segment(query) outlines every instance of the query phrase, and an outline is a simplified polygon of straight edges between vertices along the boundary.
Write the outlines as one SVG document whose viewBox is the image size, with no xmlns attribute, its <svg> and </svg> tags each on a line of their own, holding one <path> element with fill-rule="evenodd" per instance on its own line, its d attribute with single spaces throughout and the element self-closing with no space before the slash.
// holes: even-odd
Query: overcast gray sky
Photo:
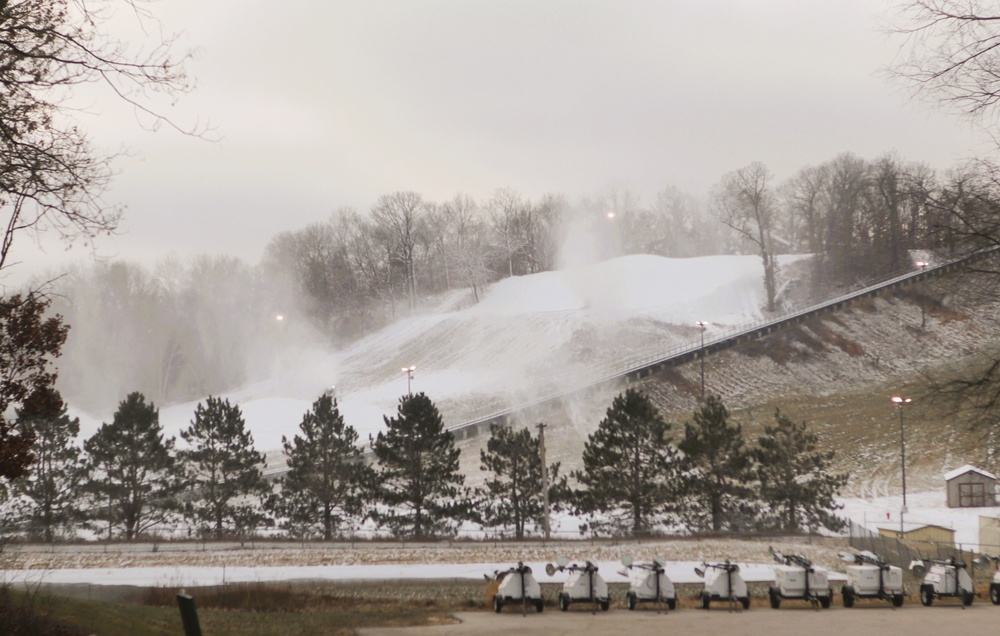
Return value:
<svg viewBox="0 0 1000 636">
<path fill-rule="evenodd" d="M 107 199 L 129 206 L 121 236 L 98 243 L 103 256 L 149 261 L 166 254 L 231 253 L 255 264 L 272 235 L 324 219 L 342 205 L 367 210 L 380 194 L 411 189 L 436 202 L 462 192 L 484 201 L 497 187 L 510 187 L 533 199 L 549 192 L 592 197 L 611 184 L 627 187 L 646 203 L 668 184 L 701 196 L 725 173 L 759 159 L 779 181 L 847 150 L 869 159 L 888 151 L 942 169 L 988 148 L 983 134 L 888 84 L 877 72 L 892 61 L 901 42 L 880 31 L 890 3 L 877 0 L 474 1 L 210 0 L 170 0 L 152 5 L 167 31 L 183 31 L 181 45 L 200 49 L 190 69 L 199 87 L 170 112 L 179 122 L 210 121 L 223 139 L 213 144 L 162 130 L 154 134 L 139 129 L 128 113 L 101 101 L 90 108 L 101 116 L 81 119 L 98 143 L 114 148 L 124 143 L 135 155 L 118 162 L 120 172 Z"/>
</svg>

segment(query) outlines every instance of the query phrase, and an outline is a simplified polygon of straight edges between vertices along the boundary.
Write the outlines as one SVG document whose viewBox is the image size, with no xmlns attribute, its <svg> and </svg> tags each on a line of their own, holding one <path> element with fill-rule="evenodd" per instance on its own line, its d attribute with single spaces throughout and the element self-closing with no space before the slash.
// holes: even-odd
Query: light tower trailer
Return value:
<svg viewBox="0 0 1000 636">
<path fill-rule="evenodd" d="M 676 609 L 676 594 L 674 585 L 665 572 L 665 560 L 660 557 L 655 557 L 651 563 L 636 563 L 629 557 L 624 557 L 621 562 L 630 572 L 619 572 L 630 579 L 630 588 L 626 595 L 626 604 L 629 610 L 634 610 L 639 602 L 645 602 L 666 603 L 670 610 Z"/>
<path fill-rule="evenodd" d="M 738 565 L 727 560 L 721 563 L 703 563 L 701 568 L 695 568 L 696 574 L 704 579 L 704 586 L 701 595 L 702 608 L 708 610 L 712 600 L 721 600 L 728 601 L 730 612 L 734 609 L 737 602 L 742 605 L 742 609 L 750 609 L 750 600 L 746 583 L 740 575 L 740 569 Z"/>
<path fill-rule="evenodd" d="M 807 557 L 796 554 L 785 555 L 769 547 L 772 557 L 780 564 L 774 568 L 775 582 L 769 589 L 770 606 L 774 609 L 779 609 L 782 599 L 805 600 L 818 607 L 830 608 L 832 598 L 827 569 L 815 566 Z"/>
<path fill-rule="evenodd" d="M 974 585 L 971 577 L 966 570 L 966 563 L 951 557 L 945 559 L 927 559 L 926 562 L 930 564 L 929 570 L 924 560 L 915 560 L 911 562 L 910 569 L 918 576 L 923 576 L 923 580 L 920 586 L 920 600 L 923 605 L 930 606 L 936 598 L 955 597 L 960 598 L 963 607 L 972 604 L 974 597 Z"/>
<path fill-rule="evenodd" d="M 1000 569 L 995 569 L 993 573 L 989 589 L 989 595 L 991 603 L 995 605 L 1000 605 Z M 1000 555 L 991 555 L 983 554 L 973 560 L 973 564 L 988 567 L 995 567 L 1000 566 Z"/>
<path fill-rule="evenodd" d="M 1000 605 L 1000 569 L 995 569 L 991 581 L 989 588 L 989 595 L 991 603 L 995 605 Z M 977 565 L 992 566 L 1000 566 L 1000 556 L 994 555 L 981 555 L 972 562 Z"/>
<path fill-rule="evenodd" d="M 844 608 L 853 607 L 855 599 L 870 599 L 889 600 L 894 608 L 902 606 L 905 594 L 903 583 L 903 573 L 901 568 L 889 565 L 886 559 L 868 551 L 854 554 L 842 552 L 840 556 L 845 562 L 853 564 L 846 567 L 847 583 L 841 589 Z"/>
<path fill-rule="evenodd" d="M 1000 605 L 1000 570 L 994 572 L 989 589 L 990 601 L 995 605 Z"/>
<path fill-rule="evenodd" d="M 555 565 L 547 563 L 546 570 L 549 576 L 553 576 L 556 571 L 568 571 L 569 575 L 559 595 L 559 610 L 567 611 L 571 603 L 580 602 L 589 602 L 596 613 L 598 607 L 603 611 L 609 610 L 610 600 L 607 583 L 598 572 L 598 566 L 588 561 L 582 566 L 575 564 L 569 565 L 569 561 L 564 557 L 559 557 Z"/>
<path fill-rule="evenodd" d="M 533 606 L 538 613 L 542 612 L 544 607 L 543 598 L 540 585 L 533 575 L 530 567 L 518 562 L 517 566 L 501 571 L 495 571 L 493 579 L 499 582 L 499 586 L 493 597 L 493 605 L 495 613 L 500 613 L 504 606 L 510 604 L 520 604 L 525 615 L 529 606 Z M 491 580 L 489 576 L 484 575 L 487 580 Z"/>
</svg>

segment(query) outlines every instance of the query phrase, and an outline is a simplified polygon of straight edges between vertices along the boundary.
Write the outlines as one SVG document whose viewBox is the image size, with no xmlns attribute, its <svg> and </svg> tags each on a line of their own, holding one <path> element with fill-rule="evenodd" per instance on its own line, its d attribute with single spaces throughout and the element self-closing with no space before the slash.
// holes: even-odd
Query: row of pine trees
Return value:
<svg viewBox="0 0 1000 636">
<path fill-rule="evenodd" d="M 282 440 L 289 470 L 273 482 L 264 478 L 265 457 L 257 451 L 238 405 L 214 396 L 198 404 L 189 427 L 179 433 L 186 446 L 179 449 L 160 427 L 158 409 L 137 391 L 121 402 L 112 419 L 79 445 L 80 420 L 69 417 L 64 404 L 58 417 L 43 419 L 18 416 L 15 426 L 35 432 L 32 473 L 9 484 L 4 494 L 4 526 L 27 537 L 52 542 L 57 538 L 93 535 L 132 540 L 186 527 L 201 537 L 244 537 L 269 527 L 293 536 L 331 539 L 364 529 L 412 539 L 453 535 L 460 524 L 471 522 L 499 535 L 520 538 L 542 531 L 544 510 L 542 484 L 547 482 L 552 510 L 569 512 L 586 521 L 579 530 L 603 535 L 644 534 L 658 532 L 840 529 L 835 495 L 848 476 L 830 472 L 834 452 L 819 450 L 817 436 L 780 413 L 751 446 L 719 398 L 710 395 L 674 441 L 673 430 L 645 395 L 631 388 L 616 397 L 585 446 L 580 470 L 561 476 L 559 463 L 549 465 L 544 483 L 539 439 L 528 430 L 495 425 L 479 459 L 486 478 L 482 486 L 468 488 L 459 467 L 460 451 L 434 403 L 422 392 L 401 397 L 395 416 L 385 418 L 385 430 L 369 442 L 371 454 L 365 453 L 355 429 L 346 424 L 332 395 L 322 394 L 303 416 L 297 435 Z"/>
</svg>

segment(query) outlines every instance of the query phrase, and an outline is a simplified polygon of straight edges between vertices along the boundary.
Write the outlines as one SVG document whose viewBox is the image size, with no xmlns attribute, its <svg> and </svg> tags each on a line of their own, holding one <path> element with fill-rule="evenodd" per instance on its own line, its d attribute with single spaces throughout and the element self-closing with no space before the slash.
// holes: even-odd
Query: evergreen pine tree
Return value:
<svg viewBox="0 0 1000 636">
<path fill-rule="evenodd" d="M 477 507 L 484 527 L 505 528 L 513 527 L 515 538 L 523 539 L 529 522 L 541 526 L 544 511 L 542 492 L 542 469 L 539 438 L 531 435 L 530 429 L 525 428 L 515 431 L 506 425 L 494 424 L 490 426 L 491 436 L 487 443 L 487 448 L 480 451 L 481 471 L 491 471 L 493 475 L 482 488 L 476 489 Z M 551 504 L 556 504 L 560 490 L 566 479 L 558 480 L 559 463 L 553 463 L 548 468 L 549 495 Z"/>
<path fill-rule="evenodd" d="M 445 530 L 449 519 L 458 519 L 466 514 L 464 503 L 457 501 L 465 477 L 459 472 L 459 450 L 455 447 L 453 435 L 445 429 L 443 420 L 433 402 L 423 392 L 400 397 L 397 416 L 384 418 L 387 430 L 379 434 L 373 444 L 373 449 L 379 464 L 379 499 L 388 509 L 376 513 L 376 519 L 397 534 L 421 538 Z"/>
<path fill-rule="evenodd" d="M 8 420 L 8 413 L 13 409 L 20 409 L 23 413 L 41 417 L 57 417 L 61 404 L 53 404 L 50 399 L 55 393 L 56 372 L 51 368 L 52 360 L 59 355 L 66 338 L 69 327 L 63 324 L 61 315 L 47 316 L 50 301 L 42 294 L 33 292 L 23 296 L 19 294 L 0 298 L 0 480 L 13 480 L 27 474 L 34 459 L 30 450 L 33 442 L 31 430 L 15 431 L 14 423 Z M 9 245 L 0 246 L 0 267 L 5 253 Z M 0 101 L 0 111 L 5 106 Z M 9 227 L 7 237 L 11 236 Z"/>
<path fill-rule="evenodd" d="M 758 438 L 758 446 L 754 451 L 761 500 L 768 506 L 778 527 L 788 532 L 821 527 L 834 531 L 842 530 L 845 522 L 833 512 L 841 507 L 833 499 L 848 480 L 848 474 L 829 472 L 836 451 L 818 451 L 818 435 L 807 430 L 805 422 L 797 424 L 776 409 L 774 426 L 764 426 L 764 434 Z"/>
<path fill-rule="evenodd" d="M 710 395 L 700 410 L 694 412 L 693 421 L 686 423 L 684 436 L 678 446 L 685 456 L 687 504 L 683 520 L 694 529 L 708 529 L 715 532 L 723 530 L 724 526 L 733 529 L 750 526 L 755 514 L 755 503 L 751 486 L 753 480 L 751 454 L 745 445 L 740 424 L 729 421 L 728 411 L 718 396 Z"/>
<path fill-rule="evenodd" d="M 209 396 L 205 403 L 198 403 L 192 424 L 179 434 L 191 447 L 178 454 L 182 461 L 191 497 L 187 511 L 202 527 L 221 537 L 227 528 L 243 532 L 258 525 L 264 519 L 259 502 L 270 493 L 270 487 L 264 479 L 262 470 L 265 464 L 263 455 L 255 450 L 252 435 L 247 429 L 240 408 L 226 400 Z"/>
<path fill-rule="evenodd" d="M 30 474 L 14 482 L 14 493 L 19 499 L 18 508 L 19 516 L 29 522 L 29 536 L 40 536 L 47 543 L 53 543 L 55 531 L 68 526 L 82 514 L 79 508 L 79 492 L 84 476 L 82 451 L 74 442 L 80 431 L 79 418 L 70 418 L 63 400 L 57 391 L 50 389 L 52 404 L 59 404 L 58 415 L 54 417 L 44 417 L 18 408 L 15 428 L 18 434 L 32 435 L 34 439 L 31 451 L 35 458 Z"/>
<path fill-rule="evenodd" d="M 175 496 L 179 488 L 175 473 L 176 465 L 172 454 L 174 438 L 165 439 L 159 421 L 158 409 L 151 403 L 147 404 L 142 393 L 132 392 L 118 407 L 111 424 L 104 423 L 93 436 L 83 443 L 88 457 L 87 489 L 94 494 L 96 515 L 106 520 L 110 533 L 115 525 L 121 525 L 127 540 L 133 540 L 139 534 L 164 520 L 176 503 Z"/>
<path fill-rule="evenodd" d="M 583 455 L 583 470 L 573 472 L 573 476 L 584 488 L 574 493 L 579 512 L 590 514 L 600 513 L 610 527 L 618 531 L 626 530 L 634 534 L 646 532 L 666 513 L 673 509 L 678 487 L 679 457 L 669 438 L 670 425 L 664 421 L 651 401 L 640 391 L 629 389 L 615 397 L 604 418 L 585 444 Z"/>
<path fill-rule="evenodd" d="M 302 435 L 297 435 L 290 441 L 283 436 L 282 441 L 290 470 L 281 482 L 281 494 L 274 498 L 276 513 L 287 518 L 289 526 L 306 530 L 319 528 L 325 541 L 330 540 L 335 532 L 345 521 L 362 515 L 365 510 L 365 496 L 374 482 L 374 470 L 363 462 L 356 430 L 345 424 L 335 399 L 325 393 L 313 403 L 311 410 L 304 414 L 300 427 Z"/>
</svg>

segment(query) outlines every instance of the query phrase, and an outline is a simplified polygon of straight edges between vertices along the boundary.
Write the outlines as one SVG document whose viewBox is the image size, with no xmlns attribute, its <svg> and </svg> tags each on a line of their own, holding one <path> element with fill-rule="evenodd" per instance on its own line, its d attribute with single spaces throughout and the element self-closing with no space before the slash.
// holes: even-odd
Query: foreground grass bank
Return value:
<svg viewBox="0 0 1000 636">
<path fill-rule="evenodd" d="M 294 584 L 239 584 L 188 591 L 195 599 L 202 631 L 207 635 L 281 636 L 318 633 L 342 636 L 354 634 L 356 628 L 427 625 L 451 622 L 450 613 L 486 607 L 482 597 L 483 586 L 475 582 L 440 582 L 435 584 L 366 582 L 354 585 Z M 153 588 L 130 600 L 87 599 L 61 595 L 53 591 L 16 591 L 9 589 L 0 595 L 0 615 L 6 619 L 4 634 L 76 636 L 94 634 L 99 636 L 176 635 L 183 633 L 175 589 Z"/>
</svg>

